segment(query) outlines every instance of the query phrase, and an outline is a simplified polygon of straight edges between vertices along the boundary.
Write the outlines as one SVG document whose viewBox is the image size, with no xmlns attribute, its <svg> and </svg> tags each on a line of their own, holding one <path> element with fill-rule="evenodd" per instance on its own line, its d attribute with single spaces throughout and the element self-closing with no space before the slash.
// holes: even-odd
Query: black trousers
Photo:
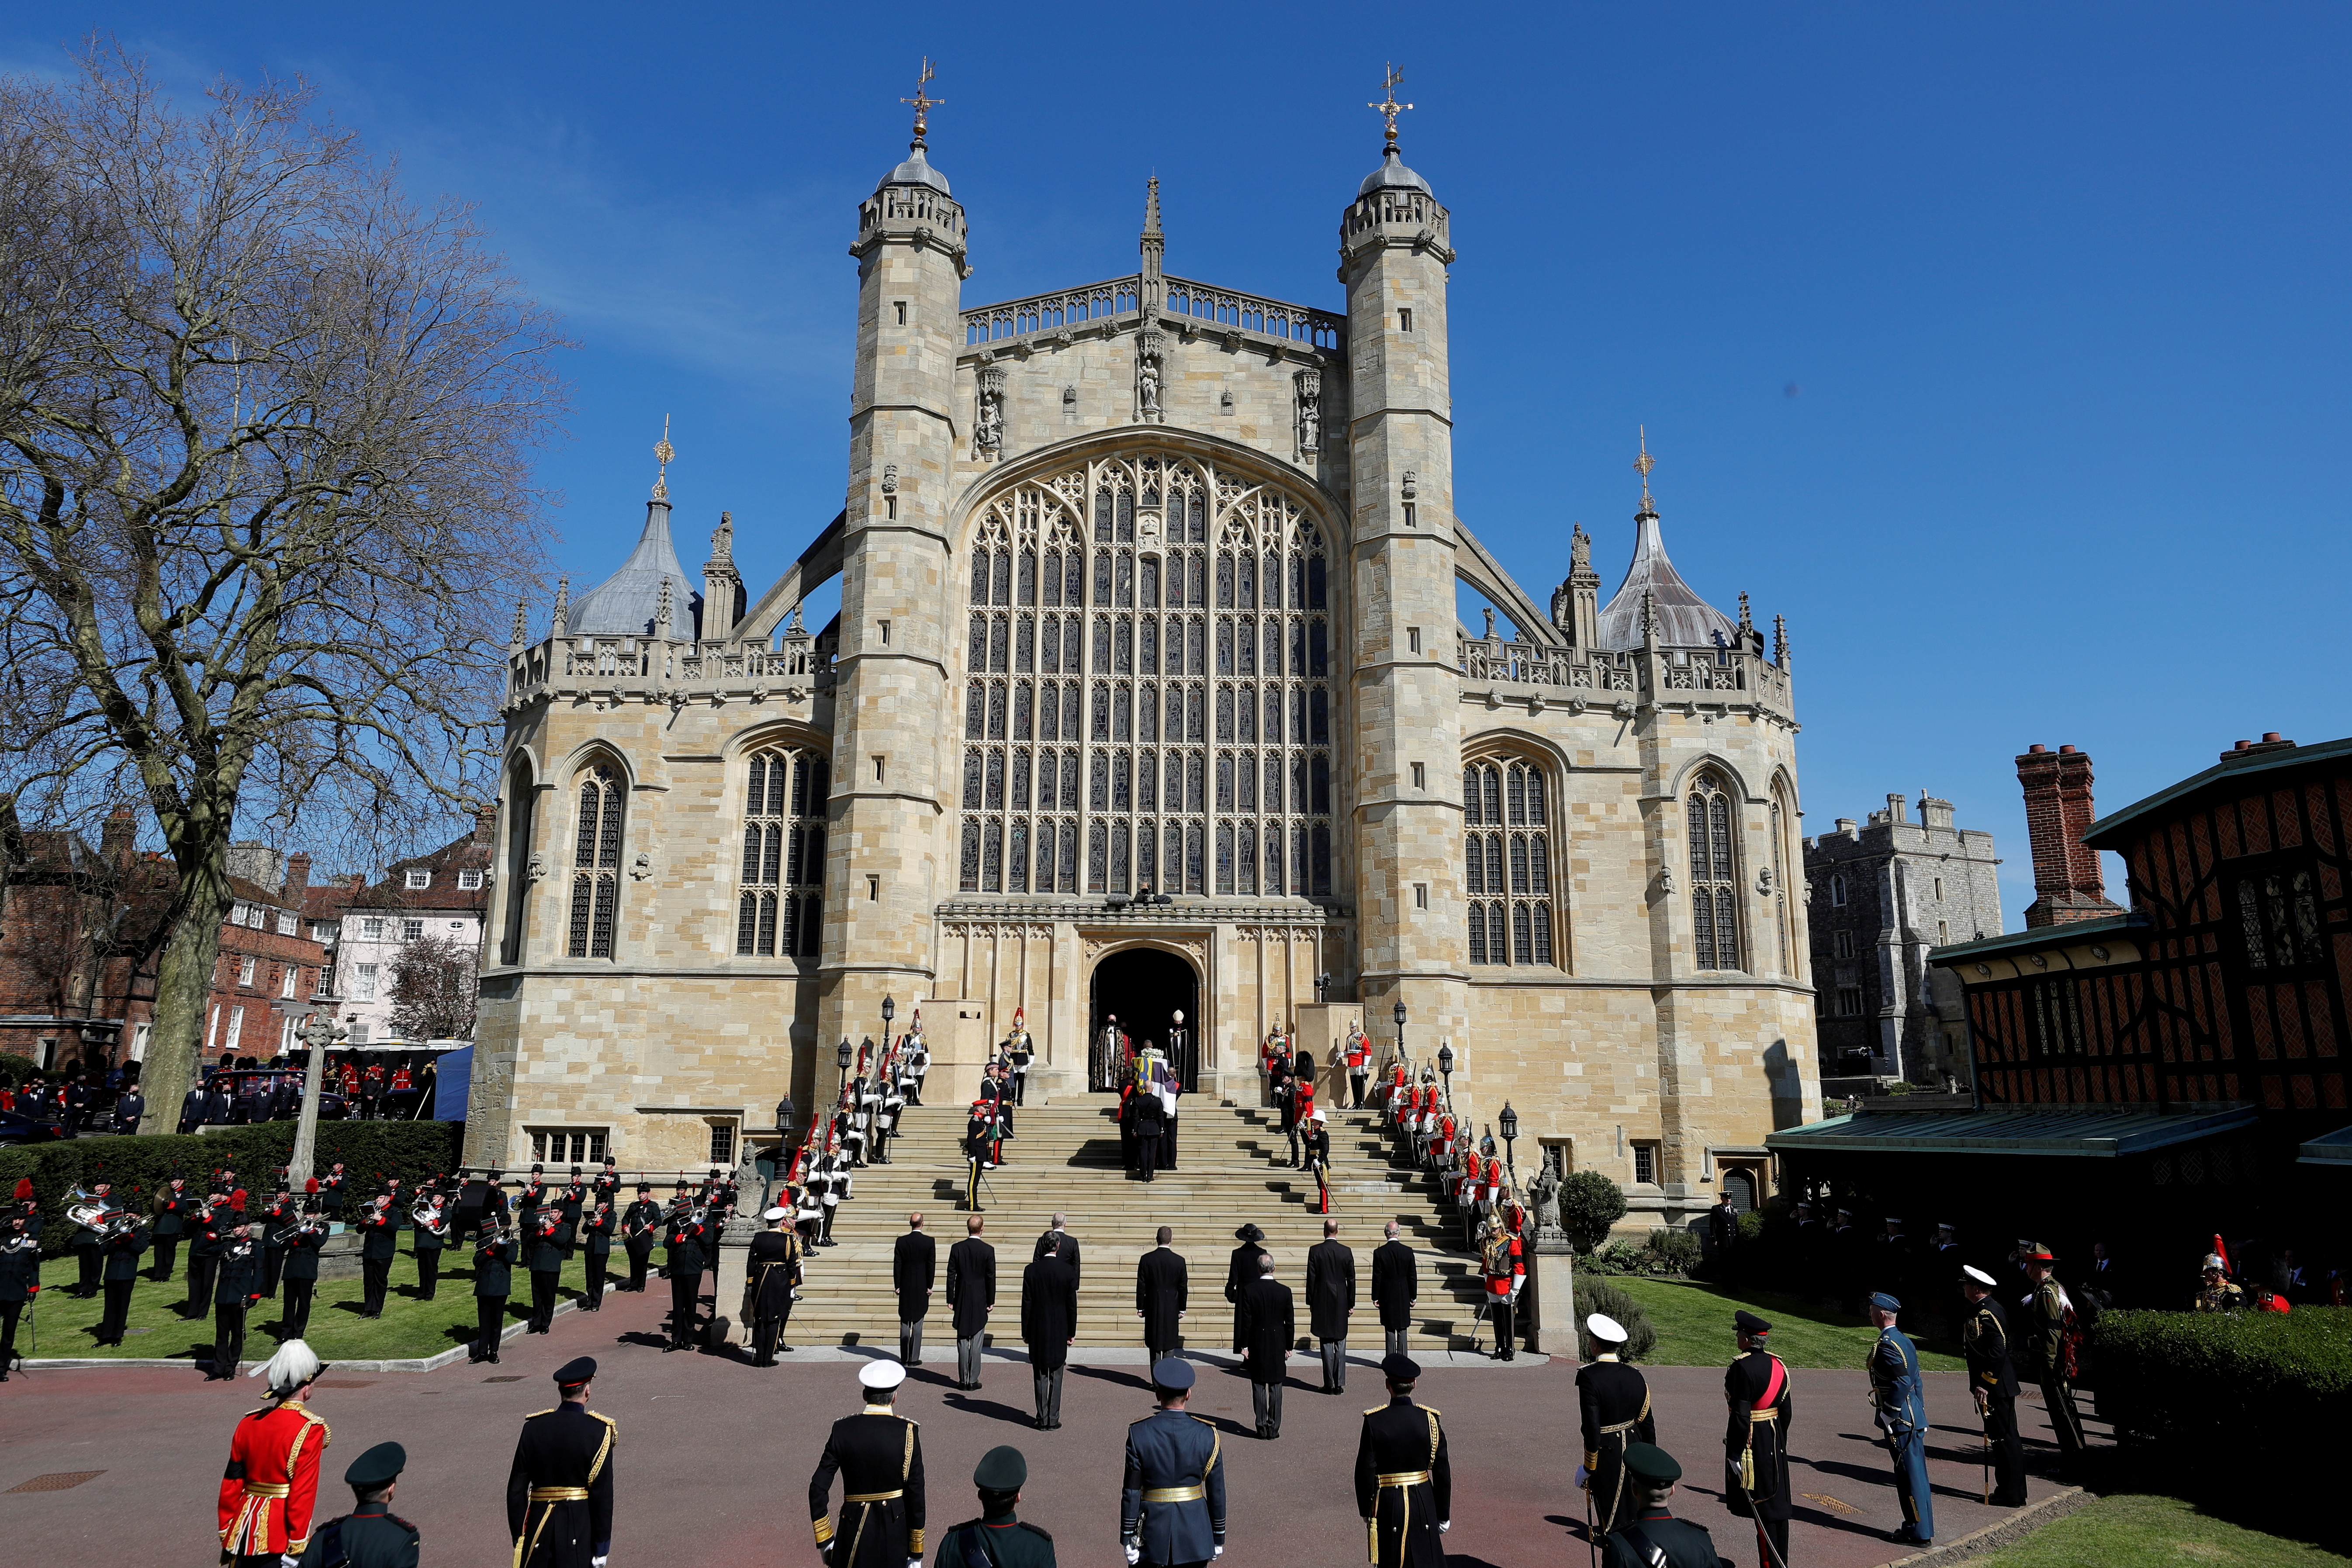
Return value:
<svg viewBox="0 0 2352 1568">
<path fill-rule="evenodd" d="M 1351 1071 L 1349 1076 L 1352 1097 L 1352 1108 L 1362 1109 L 1364 1102 L 1364 1094 L 1368 1080 L 1368 1073 Z"/>
<path fill-rule="evenodd" d="M 159 1281 L 168 1281 L 173 1275 L 180 1239 L 176 1237 L 156 1238 L 153 1241 L 153 1262 L 152 1277 Z"/>
<path fill-rule="evenodd" d="M 362 1265 L 363 1290 L 363 1316 L 373 1318 L 381 1317 L 388 1291 L 391 1259 L 362 1259 Z"/>
<path fill-rule="evenodd" d="M 283 1290 L 280 1316 L 289 1338 L 305 1338 L 316 1284 L 314 1280 L 287 1279 L 282 1281 Z"/>
<path fill-rule="evenodd" d="M 649 1240 L 642 1247 L 632 1245 L 628 1247 L 629 1270 L 627 1289 L 641 1293 L 646 1288 L 651 1245 Z"/>
<path fill-rule="evenodd" d="M 600 1311 L 602 1297 L 604 1292 L 609 1254 L 590 1253 L 585 1260 L 586 1293 L 584 1302 L 585 1311 Z"/>
<path fill-rule="evenodd" d="M 497 1358 L 503 1333 L 507 1298 L 503 1296 L 477 1296 L 478 1327 L 472 1360 L 493 1360 Z"/>
<path fill-rule="evenodd" d="M 98 1246 L 82 1245 L 74 1247 L 78 1264 L 78 1280 L 76 1293 L 85 1297 L 94 1296 L 99 1293 L 101 1282 L 102 1251 Z"/>
<path fill-rule="evenodd" d="M 1496 1339 L 1496 1353 L 1501 1359 L 1514 1359 L 1516 1352 L 1513 1304 L 1508 1295 L 1489 1294 L 1488 1317 L 1494 1327 Z"/>
<path fill-rule="evenodd" d="M 23 1301 L 0 1302 L 0 1375 L 5 1375 L 15 1360 L 16 1354 L 15 1342 L 19 1317 L 25 1305 Z"/>
<path fill-rule="evenodd" d="M 1783 1519 L 1751 1519 L 1749 1522 L 1760 1537 L 1769 1537 L 1772 1551 L 1767 1552 L 1761 1539 L 1758 1540 L 1759 1568 L 1775 1568 L 1776 1563 L 1785 1565 L 1788 1562 L 1789 1520 Z"/>
<path fill-rule="evenodd" d="M 1137 1138 L 1135 1144 L 1138 1157 L 1137 1166 L 1140 1180 L 1149 1183 L 1154 1181 L 1158 1164 L 1160 1138 L 1158 1134 L 1143 1134 Z"/>
<path fill-rule="evenodd" d="M 700 1273 L 675 1272 L 670 1281 L 672 1298 L 670 1326 L 672 1344 L 679 1348 L 691 1348 L 697 1322 Z"/>
<path fill-rule="evenodd" d="M 421 1300 L 430 1301 L 436 1298 L 443 1249 L 420 1249 L 415 1253 Z"/>
<path fill-rule="evenodd" d="M 783 1317 L 760 1317 L 755 1319 L 753 1342 L 755 1354 L 754 1365 L 770 1366 L 776 1364 L 775 1357 L 786 1326 L 787 1319 Z"/>
<path fill-rule="evenodd" d="M 1989 1396 L 1984 1425 L 1990 1442 L 1993 1477 L 1993 1502 L 2008 1506 L 2020 1506 L 2028 1499 L 2022 1447 L 2017 1426 L 2014 1397 Z"/>
<path fill-rule="evenodd" d="M 215 1332 L 212 1362 L 212 1375 L 224 1378 L 235 1376 L 243 1354 L 247 1310 L 241 1300 L 237 1304 L 215 1304 L 214 1311 Z"/>
<path fill-rule="evenodd" d="M 541 1333 L 549 1332 L 559 1294 L 560 1270 L 530 1270 L 532 1307 L 527 1332 Z"/>
<path fill-rule="evenodd" d="M 119 1343 L 124 1336 L 134 1280 L 110 1280 L 102 1282 L 105 1304 L 99 1333 L 100 1343 Z"/>
<path fill-rule="evenodd" d="M 192 1251 L 189 1260 L 187 1306 L 190 1310 L 184 1314 L 192 1318 L 202 1319 L 209 1309 L 218 1268 L 217 1256 L 206 1257 Z"/>
</svg>

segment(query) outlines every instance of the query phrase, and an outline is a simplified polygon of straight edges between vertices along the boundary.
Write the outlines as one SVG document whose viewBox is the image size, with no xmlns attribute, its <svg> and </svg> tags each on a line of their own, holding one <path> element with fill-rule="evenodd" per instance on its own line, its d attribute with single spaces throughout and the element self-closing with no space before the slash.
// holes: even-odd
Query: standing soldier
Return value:
<svg viewBox="0 0 2352 1568">
<path fill-rule="evenodd" d="M 1370 1561 L 1379 1568 L 1444 1568 L 1444 1533 L 1450 1530 L 1450 1457 L 1438 1410 L 1416 1406 L 1412 1396 L 1422 1368 L 1406 1355 L 1391 1354 L 1381 1364 L 1390 1395 L 1389 1404 L 1364 1412 L 1355 1465 L 1355 1489 L 1359 1512 L 1367 1524 Z"/>
<path fill-rule="evenodd" d="M 1223 1552 L 1226 1531 L 1226 1489 L 1219 1437 L 1212 1424 L 1185 1411 L 1196 1375 L 1191 1363 L 1171 1356 L 1154 1363 L 1150 1374 L 1158 1411 L 1129 1426 L 1125 1448 L 1119 1535 L 1127 1563 L 1161 1568 L 1202 1564 Z"/>
<path fill-rule="evenodd" d="M 134 1218 L 128 1229 L 106 1238 L 102 1268 L 103 1313 L 96 1343 L 119 1346 L 124 1338 L 132 1291 L 137 1277 L 137 1257 L 146 1249 L 148 1238 L 143 1226 Z"/>
<path fill-rule="evenodd" d="M 2025 1270 L 2032 1288 L 2021 1333 L 2063 1461 L 2070 1466 L 2084 1450 L 2084 1440 L 2071 1386 L 2075 1372 L 2072 1337 L 2074 1315 L 2070 1299 L 2053 1274 L 2055 1258 L 2045 1244 L 2031 1243 L 2023 1259 Z"/>
<path fill-rule="evenodd" d="M 469 1362 L 498 1364 L 502 1342 L 506 1305 L 511 1291 L 511 1271 L 519 1249 L 513 1234 L 485 1215 L 478 1236 L 474 1290 L 478 1312 L 478 1329 Z"/>
<path fill-rule="evenodd" d="M 1787 1368 L 1767 1347 L 1771 1324 L 1743 1309 L 1734 1315 L 1739 1353 L 1727 1368 L 1724 1385 L 1729 1414 L 1725 1440 L 1727 1508 L 1736 1517 L 1751 1518 L 1757 1525 L 1760 1568 L 1786 1568 L 1791 1504 L 1787 1465 L 1787 1444 L 1793 1409 Z"/>
<path fill-rule="evenodd" d="M 198 1207 L 197 1196 L 187 1192 L 185 1178 L 176 1174 L 171 1177 L 167 1188 L 158 1195 L 153 1228 L 154 1262 L 150 1277 L 160 1281 L 168 1281 L 173 1273 L 178 1248 L 188 1228 L 189 1218 Z"/>
<path fill-rule="evenodd" d="M 243 1348 L 247 1311 L 259 1298 L 260 1270 L 257 1233 L 262 1228 L 257 1223 L 233 1228 L 224 1236 L 215 1290 L 214 1311 L 215 1336 L 209 1376 L 228 1382 L 236 1376 Z"/>
<path fill-rule="evenodd" d="M 402 1444 L 385 1441 L 366 1451 L 345 1470 L 344 1480 L 355 1494 L 353 1512 L 319 1525 L 297 1568 L 332 1568 L 336 1564 L 348 1564 L 350 1568 L 418 1568 L 420 1533 L 415 1526 L 388 1511 L 407 1457 Z"/>
<path fill-rule="evenodd" d="M 1875 1411 L 1874 1423 L 1885 1438 L 1894 1467 L 1895 1485 L 1906 1523 L 1891 1534 L 1895 1542 L 1919 1546 L 1930 1545 L 1934 1531 L 1931 1497 L 1925 1461 L 1925 1441 L 1927 1429 L 1924 1386 L 1915 1344 L 1896 1325 L 1900 1301 L 1884 1291 L 1872 1294 L 1865 1302 L 1868 1321 L 1880 1331 L 1867 1364 Z"/>
<path fill-rule="evenodd" d="M 316 1197 L 306 1194 L 302 1214 L 299 1217 L 289 1238 L 281 1278 L 284 1291 L 280 1308 L 281 1325 L 288 1339 L 304 1339 L 319 1272 L 320 1252 L 327 1237 L 327 1224 L 318 1213 Z M 317 1178 L 310 1178 L 310 1186 L 314 1192 Z"/>
<path fill-rule="evenodd" d="M 1683 1472 L 1678 1463 L 1662 1449 L 1647 1442 L 1630 1445 L 1623 1458 L 1634 1496 L 1622 1516 L 1615 1532 L 1608 1536 L 1602 1568 L 1718 1568 L 1728 1561 L 1718 1557 L 1706 1528 L 1675 1518 L 1669 1508 L 1674 1490 Z"/>
<path fill-rule="evenodd" d="M 303 1552 L 311 1534 L 320 1458 L 331 1437 L 327 1424 L 306 1407 L 311 1387 L 323 1367 L 307 1343 L 298 1338 L 285 1342 L 260 1371 L 269 1386 L 267 1403 L 238 1419 L 218 1497 L 217 1524 L 222 1563 L 256 1568 Z"/>
<path fill-rule="evenodd" d="M 1327 1118 L 1321 1107 L 1316 1107 L 1307 1122 L 1304 1143 L 1307 1167 L 1314 1176 L 1317 1186 L 1317 1211 L 1327 1216 L 1330 1211 L 1329 1167 L 1331 1147 Z"/>
<path fill-rule="evenodd" d="M 988 1318 L 996 1292 L 995 1258 L 992 1247 L 982 1239 L 984 1218 L 976 1214 L 967 1217 L 967 1238 L 950 1249 L 945 1292 L 957 1346 L 959 1390 L 972 1391 L 981 1387 L 981 1367 Z"/>
<path fill-rule="evenodd" d="M 937 1247 L 934 1239 L 923 1231 L 923 1216 L 919 1212 L 908 1214 L 908 1231 L 898 1239 L 893 1248 L 893 1280 L 899 1328 L 899 1360 L 909 1367 L 920 1364 L 922 1331 L 937 1277 Z"/>
<path fill-rule="evenodd" d="M 2015 1405 L 2019 1385 L 2012 1364 L 2005 1311 L 1992 1292 L 1996 1283 L 1992 1276 L 1971 1266 L 1962 1266 L 1961 1291 L 1968 1304 L 1960 1337 L 1967 1360 L 1971 1394 L 1985 1431 L 1986 1445 L 1997 1479 L 1988 1501 L 2005 1507 L 2021 1507 L 2027 1500 L 2021 1444 L 2016 1422 Z"/>
<path fill-rule="evenodd" d="M 636 1199 L 629 1205 L 622 1218 L 623 1239 L 629 1260 L 629 1277 L 625 1289 L 639 1293 L 645 1291 L 650 1257 L 661 1222 L 661 1207 L 653 1200 L 651 1185 L 641 1181 L 636 1185 Z"/>
<path fill-rule="evenodd" d="M 1504 1210 L 1499 1207 L 1490 1222 L 1481 1249 L 1482 1270 L 1486 1283 L 1487 1312 L 1496 1337 L 1496 1359 L 1506 1361 L 1515 1360 L 1516 1338 L 1513 1310 L 1526 1273 L 1520 1237 L 1506 1223 Z"/>
<path fill-rule="evenodd" d="M 551 1332 L 551 1321 L 558 1301 L 561 1275 L 570 1232 L 559 1206 L 549 1206 L 525 1215 L 525 1247 L 531 1290 L 531 1311 L 525 1333 L 543 1335 Z M 694 1282 L 698 1292 L 698 1274 Z"/>
<path fill-rule="evenodd" d="M 0 1382 L 4 1382 L 17 1359 L 14 1346 L 20 1315 L 39 1293 L 40 1243 L 28 1229 L 29 1216 L 21 1206 L 9 1211 L 0 1230 Z M 30 1177 L 19 1178 L 16 1189 L 20 1203 L 31 1194 Z"/>
<path fill-rule="evenodd" d="M 578 1235 L 585 1249 L 585 1296 L 582 1304 L 584 1311 L 600 1312 L 606 1283 L 615 1217 L 601 1186 L 597 1190 L 597 1200 L 580 1223 Z"/>
<path fill-rule="evenodd" d="M 428 1198 L 429 1211 L 425 1221 L 413 1227 L 414 1247 L 420 1301 L 430 1301 L 436 1299 L 442 1256 L 447 1246 L 451 1228 L 446 1207 L 446 1195 L 435 1190 Z"/>
<path fill-rule="evenodd" d="M 1343 1057 L 1350 1087 L 1351 1109 L 1363 1109 L 1371 1061 L 1370 1044 L 1359 1023 L 1352 1023 L 1343 1048 Z"/>
<path fill-rule="evenodd" d="M 265 1227 L 263 1254 L 262 1295 L 275 1299 L 281 1276 L 286 1249 L 279 1238 L 297 1219 L 299 1211 L 284 1182 L 284 1175 L 281 1171 L 278 1189 L 260 1217 Z"/>
<path fill-rule="evenodd" d="M 390 1270 L 396 1250 L 396 1217 L 393 1214 L 389 1196 L 378 1196 L 363 1209 L 358 1225 L 362 1235 L 361 1259 L 363 1280 L 363 1302 L 361 1316 L 369 1319 L 380 1319 L 386 1301 Z"/>
<path fill-rule="evenodd" d="M 1412 1249 L 1399 1239 L 1400 1223 L 1393 1218 L 1385 1223 L 1383 1244 L 1373 1251 L 1370 1294 L 1379 1312 L 1384 1336 L 1384 1354 L 1403 1354 L 1410 1330 L 1413 1307 L 1417 1298 L 1417 1263 Z"/>
<path fill-rule="evenodd" d="M 666 1228 L 666 1260 L 672 1298 L 669 1341 L 664 1352 L 692 1349 L 698 1316 L 699 1281 L 706 1265 L 703 1239 L 706 1227 L 685 1207 L 687 1193 L 682 1185 L 677 1191 L 674 1211 L 667 1218 Z"/>
<path fill-rule="evenodd" d="M 1629 1516 L 1636 1500 L 1629 1488 L 1624 1458 L 1629 1445 L 1654 1442 L 1655 1427 L 1645 1376 L 1620 1357 L 1628 1333 L 1612 1318 L 1596 1312 L 1588 1316 L 1584 1326 L 1596 1350 L 1595 1359 L 1576 1375 L 1585 1454 L 1575 1480 L 1589 1495 L 1589 1529 L 1592 1540 L 1606 1538 Z"/>
<path fill-rule="evenodd" d="M 572 1568 L 605 1560 L 609 1552 L 614 1502 L 613 1456 L 618 1440 L 615 1422 L 586 1408 L 597 1365 L 594 1359 L 580 1356 L 554 1373 L 560 1405 L 524 1419 L 507 1484 L 507 1524 L 513 1543 L 512 1568 Z"/>
<path fill-rule="evenodd" d="M 320 1195 L 324 1214 L 331 1223 L 340 1222 L 347 1178 L 342 1161 L 331 1163 L 330 1173 L 320 1183 Z"/>
<path fill-rule="evenodd" d="M 924 1555 L 925 1498 L 922 1450 L 917 1423 L 896 1415 L 892 1404 L 907 1375 L 905 1367 L 892 1359 L 869 1360 L 857 1375 L 866 1397 L 860 1413 L 835 1421 L 808 1489 L 814 1539 L 827 1568 L 904 1568 Z M 841 1477 L 845 1496 L 838 1520 L 828 1517 L 829 1496 L 835 1473 Z"/>
<path fill-rule="evenodd" d="M 78 1226 L 68 1243 L 76 1256 L 79 1267 L 77 1285 L 68 1293 L 78 1299 L 91 1299 L 101 1293 L 101 1273 L 106 1249 L 101 1230 L 89 1223 Z M 94 1184 L 90 1196 L 94 1201 L 94 1207 L 102 1211 L 118 1208 L 112 1198 L 110 1182 L 101 1179 Z"/>
<path fill-rule="evenodd" d="M 1019 1520 L 1014 1511 L 1027 1477 L 1025 1459 L 1019 1449 L 1002 1445 L 983 1455 L 972 1477 L 982 1511 L 980 1518 L 955 1525 L 943 1534 L 938 1563 L 944 1564 L 986 1563 L 992 1568 L 1056 1568 L 1052 1535 L 1041 1528 Z"/>
<path fill-rule="evenodd" d="M 1172 1228 L 1163 1225 L 1157 1229 L 1155 1248 L 1139 1260 L 1136 1281 L 1136 1312 L 1143 1322 L 1148 1357 L 1154 1364 L 1178 1353 L 1181 1344 L 1181 1321 L 1187 1309 L 1189 1292 L 1187 1261 L 1172 1249 Z"/>
<path fill-rule="evenodd" d="M 779 1205 L 763 1212 L 767 1229 L 753 1236 L 748 1249 L 746 1283 L 749 1304 L 746 1312 L 753 1326 L 754 1366 L 773 1367 L 782 1342 L 802 1273 L 801 1253 L 797 1237 L 787 1226 L 791 1211 Z"/>
</svg>

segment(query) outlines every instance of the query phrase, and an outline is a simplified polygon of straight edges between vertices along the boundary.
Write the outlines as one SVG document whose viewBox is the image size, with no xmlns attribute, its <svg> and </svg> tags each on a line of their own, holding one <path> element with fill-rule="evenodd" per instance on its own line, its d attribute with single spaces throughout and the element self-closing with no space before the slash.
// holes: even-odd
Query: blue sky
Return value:
<svg viewBox="0 0 2352 1568">
<path fill-rule="evenodd" d="M 931 151 L 971 216 L 970 305 L 1130 270 L 1146 175 L 1162 176 L 1170 271 L 1336 308 L 1335 236 L 1343 204 L 1378 157 L 1377 83 L 1389 58 L 1406 68 L 1404 152 L 1453 212 L 1457 509 L 1538 600 L 1565 573 L 1568 525 L 1583 521 L 1611 587 L 1631 546 L 1635 425 L 1647 424 L 1670 549 L 1700 591 L 1790 620 L 1808 831 L 1924 786 L 2000 835 L 2011 926 L 2032 889 L 2012 757 L 2034 740 L 2090 751 L 2110 810 L 2206 765 L 2234 739 L 2273 729 L 2307 742 L 2352 733 L 2341 653 L 2352 404 L 2345 279 L 2352 9 L 2338 5 L 1196 5 L 1156 13 L 1069 7 L 529 5 L 20 4 L 0 13 L 0 67 L 53 71 L 79 34 L 109 29 L 188 93 L 215 75 L 300 74 L 421 192 L 459 194 L 577 340 L 571 441 L 543 455 L 565 563 L 583 586 L 616 565 L 638 527 L 662 415 L 672 416 L 677 533 L 691 571 L 723 507 L 755 593 L 841 505 L 856 203 L 902 153 L 915 60 L 939 60 Z"/>
</svg>

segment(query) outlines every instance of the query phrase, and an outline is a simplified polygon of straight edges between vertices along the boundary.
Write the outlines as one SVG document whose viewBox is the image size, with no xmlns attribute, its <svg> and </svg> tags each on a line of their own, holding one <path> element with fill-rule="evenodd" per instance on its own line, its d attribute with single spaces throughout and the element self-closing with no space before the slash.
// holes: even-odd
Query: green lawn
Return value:
<svg viewBox="0 0 2352 1568">
<path fill-rule="evenodd" d="M 404 1247 L 394 1262 L 383 1317 L 372 1321 L 359 1317 L 363 1284 L 358 1277 L 317 1281 L 307 1340 L 325 1360 L 397 1359 L 433 1355 L 471 1341 L 477 1321 L 469 1248 L 446 1251 L 434 1301 L 417 1300 L 415 1258 Z M 212 1320 L 182 1319 L 176 1309 L 185 1301 L 188 1256 L 183 1246 L 172 1281 L 158 1284 L 142 1273 L 133 1291 L 127 1333 L 121 1347 L 96 1347 L 94 1334 L 103 1313 L 103 1298 L 78 1301 L 63 1293 L 78 1276 L 73 1258 L 46 1260 L 37 1307 L 37 1344 L 29 1343 L 21 1322 L 16 1347 L 28 1360 L 39 1357 L 209 1358 L 214 1331 Z M 280 1297 L 263 1299 L 249 1310 L 244 1350 L 247 1360 L 264 1360 L 275 1350 Z M 529 1317 L 530 1287 L 528 1272 L 516 1267 L 508 1309 L 509 1322 Z M 562 1274 L 562 1297 L 569 1299 L 584 1294 L 584 1257 L 574 1257 Z M 626 1277 L 626 1259 L 622 1256 L 619 1275 Z"/>
<path fill-rule="evenodd" d="M 2318 1568 L 2352 1562 L 2324 1548 L 2243 1528 L 2200 1513 L 2189 1501 L 2162 1496 L 2118 1494 L 2105 1497 L 1979 1560 L 1985 1568 L 2074 1568 L 2089 1563 L 2106 1568 L 2174 1568 L 2189 1563 L 2203 1568 Z"/>
<path fill-rule="evenodd" d="M 1709 1284 L 1628 1275 L 1600 1277 L 1635 1299 L 1658 1332 L 1658 1344 L 1644 1359 L 1658 1365 L 1724 1365 L 1737 1354 L 1733 1314 L 1743 1307 L 1772 1323 L 1771 1350 L 1792 1368 L 1861 1368 L 1877 1332 L 1861 1320 L 1827 1308 L 1762 1291 L 1736 1291 Z M 1965 1370 L 1957 1347 L 1941 1341 L 1921 1341 L 1921 1367 L 1929 1370 Z"/>
</svg>

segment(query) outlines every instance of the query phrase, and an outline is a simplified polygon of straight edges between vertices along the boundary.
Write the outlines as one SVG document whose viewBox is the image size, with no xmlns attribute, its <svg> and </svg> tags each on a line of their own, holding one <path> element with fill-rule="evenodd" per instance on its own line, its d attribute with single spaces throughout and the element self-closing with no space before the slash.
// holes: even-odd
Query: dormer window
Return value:
<svg viewBox="0 0 2352 1568">
<path fill-rule="evenodd" d="M 484 885 L 484 873 L 480 870 L 462 870 L 457 873 L 457 887 L 462 891 L 480 890 Z"/>
<path fill-rule="evenodd" d="M 409 890 L 420 890 L 428 889 L 432 883 L 432 874 L 429 871 L 411 870 L 405 873 L 404 885 Z"/>
</svg>

